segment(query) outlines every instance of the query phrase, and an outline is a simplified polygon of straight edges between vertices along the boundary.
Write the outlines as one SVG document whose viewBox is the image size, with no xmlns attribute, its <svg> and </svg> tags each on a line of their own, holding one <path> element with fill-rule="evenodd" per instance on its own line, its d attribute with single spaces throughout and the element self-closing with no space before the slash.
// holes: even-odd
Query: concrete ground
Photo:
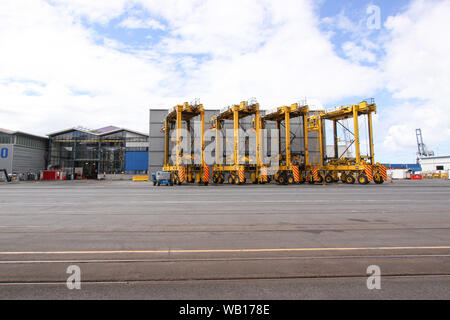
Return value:
<svg viewBox="0 0 450 320">
<path fill-rule="evenodd" d="M 0 184 L 0 299 L 313 299 L 450 299 L 450 181 L 426 180 L 422 181 L 396 181 L 392 184 L 359 186 L 345 184 L 282 186 L 274 185 L 153 187 L 150 183 L 79 181 Z M 68 277 L 67 267 L 77 265 L 81 271 L 82 290 L 68 290 L 65 284 Z M 367 267 L 377 265 L 381 271 L 381 290 L 368 290 L 367 285 Z"/>
</svg>

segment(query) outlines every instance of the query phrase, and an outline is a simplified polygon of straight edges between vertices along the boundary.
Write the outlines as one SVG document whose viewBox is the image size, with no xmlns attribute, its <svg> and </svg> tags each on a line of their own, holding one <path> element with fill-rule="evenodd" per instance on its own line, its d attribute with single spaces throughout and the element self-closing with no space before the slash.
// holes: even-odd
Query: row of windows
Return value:
<svg viewBox="0 0 450 320">
<path fill-rule="evenodd" d="M 33 148 L 46 149 L 47 147 L 47 142 L 42 140 L 39 140 L 34 138 L 23 136 L 18 135 L 17 137 L 16 135 L 16 144 Z"/>
<path fill-rule="evenodd" d="M 0 143 L 3 144 L 15 144 L 32 148 L 45 149 L 47 148 L 47 141 L 31 137 L 30 137 L 19 135 L 11 136 L 13 135 L 0 135 Z"/>
<path fill-rule="evenodd" d="M 9 135 L 1 135 L 0 133 L 0 144 L 10 144 L 12 143 L 12 139 L 10 138 L 13 138 Z"/>
</svg>

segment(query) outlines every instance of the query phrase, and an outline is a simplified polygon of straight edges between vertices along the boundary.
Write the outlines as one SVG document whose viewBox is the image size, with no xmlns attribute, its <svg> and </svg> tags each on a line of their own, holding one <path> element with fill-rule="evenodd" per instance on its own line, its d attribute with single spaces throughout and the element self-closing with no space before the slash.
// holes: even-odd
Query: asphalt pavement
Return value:
<svg viewBox="0 0 450 320">
<path fill-rule="evenodd" d="M 343 184 L 282 186 L 274 185 L 167 186 L 155 187 L 145 182 L 72 181 L 0 184 L 0 299 L 222 299 L 450 299 L 450 181 L 425 180 L 421 181 L 396 181 L 382 185 L 347 185 Z M 74 265 L 81 269 L 82 290 L 68 290 L 65 284 L 68 277 L 67 268 Z M 366 284 L 368 266 L 377 265 L 381 271 L 381 290 L 369 290 Z"/>
</svg>

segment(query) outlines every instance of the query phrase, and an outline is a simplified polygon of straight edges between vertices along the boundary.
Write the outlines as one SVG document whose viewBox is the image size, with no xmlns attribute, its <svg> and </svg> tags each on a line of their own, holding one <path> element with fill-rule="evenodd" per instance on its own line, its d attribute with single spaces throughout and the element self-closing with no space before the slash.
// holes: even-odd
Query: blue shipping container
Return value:
<svg viewBox="0 0 450 320">
<path fill-rule="evenodd" d="M 148 152 L 146 151 L 132 151 L 134 152 L 129 151 L 131 152 L 126 152 L 125 165 L 125 170 L 128 171 L 141 171 L 148 170 L 148 159 L 149 161 Z"/>
</svg>

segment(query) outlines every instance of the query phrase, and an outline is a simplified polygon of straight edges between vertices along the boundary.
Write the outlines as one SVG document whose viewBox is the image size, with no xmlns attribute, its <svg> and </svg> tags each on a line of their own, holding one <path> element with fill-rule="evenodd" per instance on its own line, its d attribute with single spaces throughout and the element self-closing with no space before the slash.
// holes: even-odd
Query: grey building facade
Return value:
<svg viewBox="0 0 450 320">
<path fill-rule="evenodd" d="M 6 169 L 9 174 L 25 174 L 30 173 L 37 174 L 46 168 L 48 160 L 48 140 L 47 138 L 34 135 L 18 131 L 13 131 L 5 129 L 0 129 L 0 169 Z"/>
</svg>

